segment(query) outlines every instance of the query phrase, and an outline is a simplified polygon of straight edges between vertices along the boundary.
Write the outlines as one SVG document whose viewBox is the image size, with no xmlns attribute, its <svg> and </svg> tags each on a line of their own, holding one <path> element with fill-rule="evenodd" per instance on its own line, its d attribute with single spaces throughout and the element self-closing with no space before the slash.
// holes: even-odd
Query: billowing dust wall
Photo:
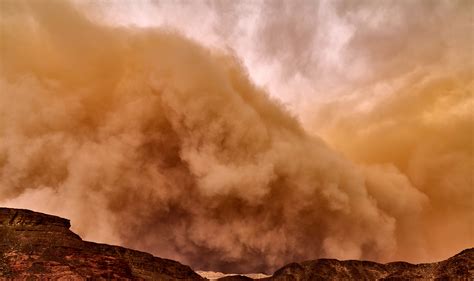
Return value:
<svg viewBox="0 0 474 281">
<path fill-rule="evenodd" d="M 412 87 L 402 86 L 394 99 L 385 100 L 376 110 L 359 114 L 343 102 L 331 103 L 312 122 L 317 127 L 324 115 L 332 122 L 321 130 L 346 156 L 329 147 L 323 140 L 307 132 L 296 118 L 254 83 L 238 58 L 221 51 L 206 48 L 174 32 L 154 28 L 110 27 L 96 23 L 79 10 L 63 1 L 4 1 L 0 10 L 0 204 L 43 211 L 71 218 L 74 230 L 87 239 L 123 245 L 181 261 L 199 269 L 227 271 L 270 271 L 290 261 L 326 257 L 382 260 L 429 258 L 431 248 L 452 250 L 472 244 L 472 88 L 472 78 L 463 68 L 451 78 L 424 80 L 415 74 L 409 82 L 415 85 L 415 101 Z M 440 232 L 457 237 L 456 241 L 437 241 L 434 237 Z M 421 147 L 414 156 L 410 152 L 414 146 Z M 437 99 L 440 92 L 450 94 Z M 430 120 L 428 127 L 420 118 Z"/>
</svg>

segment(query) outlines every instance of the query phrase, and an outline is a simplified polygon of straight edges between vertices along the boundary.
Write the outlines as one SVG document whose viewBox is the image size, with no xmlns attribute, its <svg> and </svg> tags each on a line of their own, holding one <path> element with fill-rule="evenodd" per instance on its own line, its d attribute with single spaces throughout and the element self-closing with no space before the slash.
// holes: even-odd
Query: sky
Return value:
<svg viewBox="0 0 474 281">
<path fill-rule="evenodd" d="M 443 259 L 474 244 L 473 137 L 474 4 L 470 1 L 170 1 L 19 1 L 1 0 L 0 16 L 0 204 L 56 214 L 72 219 L 72 229 L 88 240 L 122 245 L 181 261 L 196 269 L 229 272 L 270 272 L 288 262 L 322 257 L 387 261 L 427 262 Z"/>
</svg>

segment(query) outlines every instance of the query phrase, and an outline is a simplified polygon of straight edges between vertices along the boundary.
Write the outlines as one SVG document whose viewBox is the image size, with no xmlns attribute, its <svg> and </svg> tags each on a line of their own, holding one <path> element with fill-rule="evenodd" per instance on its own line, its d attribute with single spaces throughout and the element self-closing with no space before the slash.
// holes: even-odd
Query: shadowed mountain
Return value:
<svg viewBox="0 0 474 281">
<path fill-rule="evenodd" d="M 321 259 L 289 264 L 276 271 L 272 277 L 260 280 L 285 281 L 296 280 L 300 281 L 327 280 L 474 280 L 474 248 L 470 248 L 446 260 L 440 262 L 421 264 L 412 264 L 404 262 L 395 262 L 384 264 L 368 261 L 351 260 L 343 261 L 332 259 Z"/>
<path fill-rule="evenodd" d="M 76 234 L 69 230 L 70 224 L 69 220 L 28 210 L 0 208 L 0 279 L 28 280 L 45 279 L 51 280 L 60 278 L 68 280 L 97 279 L 108 279 L 186 280 L 204 280 L 189 267 L 174 261 L 155 257 L 150 254 L 121 247 L 84 241 Z"/>
</svg>

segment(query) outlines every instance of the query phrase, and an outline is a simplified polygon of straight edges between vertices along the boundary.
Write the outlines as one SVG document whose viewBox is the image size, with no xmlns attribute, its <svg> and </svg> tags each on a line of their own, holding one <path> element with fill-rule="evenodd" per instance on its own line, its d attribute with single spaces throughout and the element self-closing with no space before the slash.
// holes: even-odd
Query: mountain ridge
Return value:
<svg viewBox="0 0 474 281">
<path fill-rule="evenodd" d="M 0 279 L 13 279 L 17 280 L 65 278 L 75 280 L 83 280 L 84 278 L 126 280 L 208 280 L 194 271 L 188 266 L 172 260 L 156 257 L 148 253 L 122 247 L 85 241 L 78 235 L 70 230 L 71 223 L 68 219 L 24 209 L 0 208 Z M 351 260 L 321 259 L 290 263 L 277 270 L 271 276 L 258 279 L 253 279 L 245 275 L 229 274 L 214 280 L 228 281 L 237 280 L 284 281 L 297 280 L 301 281 L 312 280 L 470 280 L 474 280 L 474 248 L 469 248 L 445 260 L 432 263 L 413 264 L 401 261 L 382 264 L 370 261 Z"/>
</svg>

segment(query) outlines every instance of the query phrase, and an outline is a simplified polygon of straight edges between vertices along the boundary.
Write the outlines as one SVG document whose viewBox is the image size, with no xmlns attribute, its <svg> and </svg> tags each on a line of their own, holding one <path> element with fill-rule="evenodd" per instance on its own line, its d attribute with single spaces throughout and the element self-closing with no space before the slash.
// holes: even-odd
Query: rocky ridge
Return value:
<svg viewBox="0 0 474 281">
<path fill-rule="evenodd" d="M 0 208 L 0 280 L 48 280 L 55 279 L 78 280 L 92 279 L 113 280 L 208 280 L 195 272 L 189 267 L 172 260 L 155 257 L 150 254 L 121 247 L 84 241 L 76 234 L 71 231 L 69 220 L 58 217 L 21 209 Z M 272 276 L 258 279 L 262 281 L 289 281 L 332 280 L 474 280 L 474 248 L 470 248 L 446 260 L 434 263 L 414 264 L 403 262 L 395 262 L 384 264 L 367 261 L 352 260 L 342 261 L 331 259 L 321 259 L 288 264 L 275 272 Z M 216 279 L 221 281 L 242 280 L 257 280 L 248 276 L 238 275 L 229 275 Z"/>
<path fill-rule="evenodd" d="M 84 241 L 76 234 L 71 231 L 69 220 L 58 217 L 21 209 L 0 208 L 0 279 L 28 280 L 49 279 L 82 280 L 86 279 L 129 280 L 205 280 L 190 268 L 175 261 L 155 257 L 150 254 L 121 247 Z"/>
<path fill-rule="evenodd" d="M 331 259 L 323 259 L 307 261 L 299 263 L 291 263 L 276 271 L 271 278 L 261 280 L 272 280 L 276 281 L 297 280 L 301 281 L 318 280 L 474 280 L 474 248 L 470 248 L 446 260 L 440 262 L 420 264 L 413 264 L 405 262 L 394 262 L 383 264 L 367 261 L 352 260 L 342 261 Z"/>
</svg>

